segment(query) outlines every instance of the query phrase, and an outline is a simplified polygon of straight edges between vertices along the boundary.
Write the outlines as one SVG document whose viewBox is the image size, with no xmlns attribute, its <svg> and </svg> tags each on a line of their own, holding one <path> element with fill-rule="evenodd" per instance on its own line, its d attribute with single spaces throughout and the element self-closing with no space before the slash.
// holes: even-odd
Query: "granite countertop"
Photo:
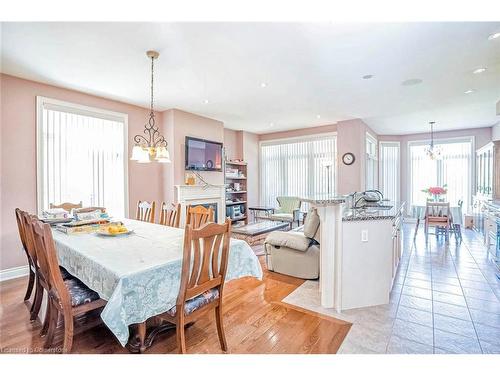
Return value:
<svg viewBox="0 0 500 375">
<path fill-rule="evenodd" d="M 384 206 L 393 206 L 388 209 L 381 209 L 376 207 L 372 207 L 360 209 L 356 209 L 350 208 L 345 207 L 343 213 L 343 221 L 354 221 L 377 220 L 392 220 L 399 216 L 406 203 L 404 202 L 397 202 L 383 201 L 381 204 Z"/>
</svg>

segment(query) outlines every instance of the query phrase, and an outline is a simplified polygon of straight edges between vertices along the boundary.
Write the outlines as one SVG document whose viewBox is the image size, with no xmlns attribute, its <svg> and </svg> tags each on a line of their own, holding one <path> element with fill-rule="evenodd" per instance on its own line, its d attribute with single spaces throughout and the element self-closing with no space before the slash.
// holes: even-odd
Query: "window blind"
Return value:
<svg viewBox="0 0 500 375">
<path fill-rule="evenodd" d="M 367 133 L 366 136 L 366 157 L 365 184 L 366 190 L 378 189 L 377 168 L 377 140 Z"/>
<path fill-rule="evenodd" d="M 262 205 L 276 207 L 276 196 L 320 197 L 335 194 L 336 154 L 336 136 L 328 136 L 323 138 L 305 139 L 297 139 L 279 142 L 261 144 L 261 151 L 260 156 L 261 166 L 260 170 L 261 192 L 260 200 Z"/>
<path fill-rule="evenodd" d="M 126 213 L 125 150 L 125 120 L 108 115 L 74 108 L 69 105 L 59 106 L 52 103 L 41 103 L 39 108 L 38 141 L 38 195 L 39 211 L 49 208 L 50 203 L 59 204 L 63 202 L 79 203 L 81 200 L 84 206 L 103 206 L 113 216 L 124 217 Z"/>
<path fill-rule="evenodd" d="M 399 189 L 400 173 L 400 144 L 397 142 L 380 142 L 379 164 L 380 176 L 380 189 L 384 196 L 384 197 L 393 201 L 399 201 L 400 197 Z"/>
</svg>

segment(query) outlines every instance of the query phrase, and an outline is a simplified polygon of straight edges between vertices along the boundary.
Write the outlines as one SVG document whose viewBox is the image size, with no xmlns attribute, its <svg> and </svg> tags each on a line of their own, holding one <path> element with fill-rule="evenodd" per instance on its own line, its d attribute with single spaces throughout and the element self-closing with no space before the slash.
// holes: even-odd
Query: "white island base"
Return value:
<svg viewBox="0 0 500 375">
<path fill-rule="evenodd" d="M 321 307 L 326 308 L 332 308 L 339 312 L 343 310 L 379 305 L 389 303 L 390 292 L 401 254 L 400 232 L 402 205 L 397 205 L 390 211 L 373 212 L 373 216 L 355 216 L 343 221 L 343 202 L 341 198 L 326 200 L 303 200 L 315 205 L 320 217 L 321 226 L 320 241 L 320 275 L 319 284 Z"/>
</svg>

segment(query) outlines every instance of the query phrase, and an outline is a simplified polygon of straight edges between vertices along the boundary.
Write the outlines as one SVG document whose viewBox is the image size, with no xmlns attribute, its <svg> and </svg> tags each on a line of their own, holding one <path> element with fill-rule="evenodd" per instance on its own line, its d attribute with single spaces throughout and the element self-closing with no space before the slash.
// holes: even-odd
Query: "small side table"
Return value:
<svg viewBox="0 0 500 375">
<path fill-rule="evenodd" d="M 274 213 L 275 208 L 274 207 L 260 206 L 252 206 L 254 207 L 249 207 L 248 210 L 252 212 L 253 222 L 257 222 L 258 217 L 259 218 L 265 218 L 269 217 L 270 214 Z M 259 212 L 263 212 L 265 216 L 258 216 L 257 213 Z"/>
</svg>

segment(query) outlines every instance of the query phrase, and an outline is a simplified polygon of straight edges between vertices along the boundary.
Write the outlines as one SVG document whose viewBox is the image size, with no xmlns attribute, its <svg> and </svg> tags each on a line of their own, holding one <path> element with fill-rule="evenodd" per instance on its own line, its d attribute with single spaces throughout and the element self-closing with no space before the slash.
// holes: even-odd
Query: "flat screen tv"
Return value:
<svg viewBox="0 0 500 375">
<path fill-rule="evenodd" d="M 222 171 L 222 150 L 223 144 L 221 143 L 207 140 L 190 137 L 186 137 L 185 144 L 185 170 L 210 171 Z"/>
</svg>

